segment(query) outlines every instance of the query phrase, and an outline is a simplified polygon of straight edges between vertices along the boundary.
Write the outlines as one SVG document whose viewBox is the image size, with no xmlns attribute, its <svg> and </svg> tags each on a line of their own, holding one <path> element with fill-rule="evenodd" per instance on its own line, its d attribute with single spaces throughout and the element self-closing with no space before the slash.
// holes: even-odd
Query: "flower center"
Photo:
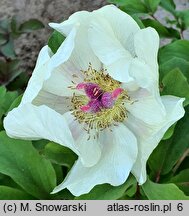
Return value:
<svg viewBox="0 0 189 216">
<path fill-rule="evenodd" d="M 113 79 L 104 69 L 97 71 L 91 67 L 90 63 L 87 71 L 82 71 L 85 77 L 83 83 L 76 84 L 75 88 L 83 92 L 85 95 L 78 95 L 74 94 L 71 100 L 72 106 L 72 113 L 80 123 L 84 123 L 87 128 L 84 128 L 88 131 L 94 129 L 98 132 L 113 125 L 119 122 L 123 122 L 127 115 L 127 111 L 125 107 L 125 102 L 131 99 L 128 97 L 127 91 L 121 88 L 121 83 L 118 81 Z"/>
</svg>

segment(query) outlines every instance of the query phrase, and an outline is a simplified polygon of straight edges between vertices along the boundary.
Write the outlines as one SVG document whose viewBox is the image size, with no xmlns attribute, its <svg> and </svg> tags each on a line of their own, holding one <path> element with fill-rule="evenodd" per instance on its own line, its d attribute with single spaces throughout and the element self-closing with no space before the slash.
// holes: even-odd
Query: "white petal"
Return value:
<svg viewBox="0 0 189 216">
<path fill-rule="evenodd" d="M 71 98 L 67 97 L 59 96 L 43 90 L 41 90 L 37 96 L 32 102 L 32 104 L 38 106 L 45 105 L 52 109 L 61 114 L 63 114 L 67 112 L 71 109 Z"/>
<path fill-rule="evenodd" d="M 63 62 L 61 57 L 64 53 L 60 53 L 59 58 L 60 59 L 59 64 L 54 65 L 53 60 L 52 62 L 53 64 L 51 68 L 54 68 L 52 75 L 44 84 L 44 90 L 50 92 L 59 96 L 72 96 L 74 92 L 79 94 L 82 92 L 73 91 L 67 87 L 74 86 L 79 83 L 83 82 L 84 78 L 83 73 L 82 75 L 81 70 L 85 70 L 89 68 L 89 63 L 91 63 L 93 68 L 98 70 L 101 68 L 101 64 L 97 57 L 94 54 L 88 43 L 87 32 L 88 27 L 90 19 L 89 12 L 82 11 L 84 12 L 78 12 L 73 15 L 66 21 L 60 24 L 50 24 L 51 28 L 52 27 L 61 33 L 66 34 L 64 35 L 70 34 L 75 28 L 75 36 L 73 40 L 72 40 L 74 47 L 73 51 L 69 57 L 66 62 Z M 73 79 L 75 74 L 78 78 Z M 56 53 L 54 57 L 56 60 Z"/>
<path fill-rule="evenodd" d="M 65 22 L 59 23 L 49 23 L 49 26 L 59 32 L 66 36 L 71 32 L 74 26 L 78 26 L 79 27 L 81 22 L 83 24 L 85 23 L 86 25 L 89 23 L 85 21 L 89 21 L 91 18 L 91 13 L 87 11 L 79 11 L 77 12 L 76 12 L 69 17 L 69 19 L 64 21 Z"/>
<path fill-rule="evenodd" d="M 89 42 L 93 50 L 96 55 L 104 65 L 108 72 L 113 78 L 118 80 L 121 81 L 127 81 L 127 82 L 131 81 L 128 70 L 130 63 L 132 59 L 131 54 L 126 50 L 124 48 L 120 42 L 116 37 L 109 24 L 107 20 L 103 19 L 103 17 L 99 17 L 95 19 L 97 20 L 91 22 L 91 25 L 88 32 L 89 34 Z"/>
<path fill-rule="evenodd" d="M 73 96 L 73 93 L 75 92 L 81 93 L 81 91 L 73 90 L 69 87 L 75 87 L 78 83 L 82 82 L 84 78 L 83 79 L 82 73 L 73 65 L 75 64 L 71 64 L 70 61 L 67 61 L 67 62 L 61 65 L 60 66 L 53 70 L 52 74 L 49 79 L 44 82 L 43 86 L 43 90 L 59 96 Z M 78 78 L 74 78 L 73 74 L 77 75 Z"/>
<path fill-rule="evenodd" d="M 48 67 L 49 72 L 50 71 L 51 75 L 43 84 L 43 90 L 59 96 L 72 96 L 74 92 L 69 88 L 67 87 L 74 86 L 73 81 L 75 81 L 73 75 L 74 74 L 78 75 L 77 83 L 81 82 L 83 77 L 78 65 L 74 62 L 72 62 L 72 56 L 74 55 L 75 45 L 75 41 L 77 29 L 74 27 L 65 40 L 59 48 L 57 52 L 53 55 L 50 61 Z"/>
<path fill-rule="evenodd" d="M 76 196 L 89 192 L 94 186 L 98 184 L 109 183 L 115 186 L 120 185 L 125 182 L 132 168 L 137 156 L 137 141 L 134 135 L 124 126 L 121 124 L 113 129 L 113 133 L 109 131 L 104 132 L 103 137 L 101 134 L 101 142 L 103 146 L 103 150 L 101 158 L 99 162 L 94 166 L 87 168 L 83 166 L 80 160 L 77 161 L 66 178 L 63 183 L 58 186 L 54 189 L 53 194 L 65 188 L 67 188 Z"/>
<path fill-rule="evenodd" d="M 130 75 L 130 68 L 132 60 L 123 58 L 122 58 L 110 65 L 104 67 L 108 70 L 107 71 L 111 76 L 112 77 L 116 80 L 120 81 L 121 82 L 126 82 L 126 83 L 134 81 L 134 80 Z"/>
<path fill-rule="evenodd" d="M 48 68 L 50 71 L 51 72 L 60 65 L 67 61 L 71 55 L 75 45 L 75 40 L 77 29 L 75 26 L 70 33 L 66 38 L 59 48 L 58 48 L 57 52 L 53 55 L 49 63 Z"/>
<path fill-rule="evenodd" d="M 73 14 L 68 20 L 60 24 L 52 24 L 52 23 L 49 25 L 61 33 L 66 34 L 72 30 L 70 29 L 76 27 L 77 31 L 75 39 L 76 43 L 75 44 L 74 50 L 71 56 L 70 61 L 74 63 L 79 69 L 80 70 L 86 70 L 88 67 L 90 62 L 97 71 L 101 68 L 101 64 L 98 58 L 96 57 L 88 43 L 88 33 L 87 33 L 91 19 L 92 19 L 91 13 L 84 11 L 80 12 L 78 12 Z"/>
<path fill-rule="evenodd" d="M 112 5 L 107 5 L 96 11 L 95 10 L 96 14 L 100 14 L 102 16 L 108 21 L 111 26 L 112 29 L 115 34 L 116 37 L 124 47 L 127 50 L 134 55 L 134 42 L 133 37 L 134 39 L 134 34 L 140 29 L 138 25 L 132 17 L 127 14 L 116 7 Z"/>
<path fill-rule="evenodd" d="M 65 112 L 64 116 L 67 121 L 74 140 L 79 152 L 81 161 L 83 165 L 83 166 L 88 167 L 95 165 L 99 160 L 101 155 L 101 148 L 99 140 L 97 137 L 92 136 L 92 131 L 90 131 L 90 136 L 91 134 L 90 138 L 89 135 L 84 129 L 84 125 L 80 124 L 70 112 L 66 113 Z"/>
<path fill-rule="evenodd" d="M 75 45 L 74 51 L 70 59 L 75 65 L 77 65 L 80 70 L 87 70 L 89 66 L 89 63 L 91 63 L 93 68 L 97 70 L 100 70 L 102 66 L 101 62 L 99 60 L 96 56 L 93 51 L 89 45 L 87 32 L 88 28 L 87 29 L 84 25 L 83 27 L 80 27 L 80 29 L 77 34 L 76 41 L 77 39 L 76 47 Z"/>
<path fill-rule="evenodd" d="M 184 100 L 180 98 L 172 96 L 162 96 L 162 101 L 165 107 L 166 111 L 166 116 L 164 120 L 159 124 L 155 125 L 149 125 L 131 116 L 125 121 L 127 126 L 134 132 L 137 138 L 139 151 L 138 152 L 137 160 L 132 170 L 133 173 L 136 177 L 139 183 L 142 184 L 146 181 L 146 163 L 150 155 L 154 149 L 158 144 L 169 127 L 181 118 L 182 118 L 184 114 L 184 110 L 182 104 Z"/>
<path fill-rule="evenodd" d="M 39 54 L 36 65 L 31 78 L 30 79 L 27 87 L 22 99 L 22 102 L 20 103 L 27 103 L 32 101 L 36 96 L 42 87 L 44 80 L 48 79 L 48 78 L 50 75 L 51 74 L 47 72 L 47 64 L 50 59 L 49 53 L 48 50 L 48 46 L 46 46 L 42 48 Z"/>
<path fill-rule="evenodd" d="M 52 58 L 51 59 L 48 53 L 48 46 L 45 46 L 41 51 L 38 58 L 37 63 L 31 78 L 29 82 L 23 97 L 21 104 L 24 104 L 30 102 L 38 95 L 39 92 L 43 87 L 47 92 L 49 88 L 48 86 L 49 80 L 46 85 L 46 80 L 50 79 L 52 73 L 54 68 L 58 67 L 61 64 L 68 60 L 69 56 L 70 56 L 74 46 L 74 39 L 76 31 L 74 28 L 73 30 L 59 48 L 56 54 L 52 56 Z M 50 88 L 53 86 L 49 84 Z"/>
<path fill-rule="evenodd" d="M 149 65 L 154 73 L 155 74 L 151 77 L 157 82 L 158 82 L 158 69 L 157 56 L 159 45 L 159 36 L 155 29 L 148 27 L 149 28 L 142 29 L 137 32 L 134 36 L 134 41 L 135 51 L 138 58 L 143 60 L 145 63 Z"/>
<path fill-rule="evenodd" d="M 150 90 L 156 88 L 157 88 L 157 82 L 154 82 L 154 70 L 150 69 L 152 68 L 142 60 L 138 59 L 140 58 L 136 58 L 134 59 L 133 59 L 130 65 L 129 69 L 129 73 L 133 78 L 138 85 L 139 86 L 143 88 L 149 89 Z"/>
<path fill-rule="evenodd" d="M 166 112 L 164 107 L 162 103 L 159 95 L 153 94 L 150 92 L 144 89 L 141 89 L 132 94 L 130 91 L 129 95 L 131 98 L 131 102 L 128 102 L 126 105 L 126 109 L 133 115 L 137 118 L 149 124 L 156 124 L 162 122 L 166 115 Z"/>
<path fill-rule="evenodd" d="M 70 131 L 67 123 L 64 117 L 58 113 L 51 109 L 46 106 L 40 106 L 38 107 L 31 104 L 25 104 L 18 107 L 9 112 L 7 116 L 4 120 L 4 127 L 8 136 L 15 138 L 27 139 L 31 140 L 38 139 L 47 139 L 54 142 L 58 143 L 71 149 L 77 154 L 79 153 L 76 149 L 72 135 Z"/>
</svg>

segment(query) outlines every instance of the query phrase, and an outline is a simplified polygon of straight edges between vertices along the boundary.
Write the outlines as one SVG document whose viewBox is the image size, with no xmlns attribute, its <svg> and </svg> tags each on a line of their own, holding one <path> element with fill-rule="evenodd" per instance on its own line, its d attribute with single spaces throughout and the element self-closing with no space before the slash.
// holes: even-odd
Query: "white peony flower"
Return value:
<svg viewBox="0 0 189 216">
<path fill-rule="evenodd" d="M 54 189 L 53 194 L 67 187 L 76 196 L 87 193 L 97 184 L 109 183 L 115 186 L 124 184 L 131 171 L 141 185 L 146 181 L 146 162 L 153 150 L 161 139 L 168 128 L 184 115 L 182 104 L 184 99 L 172 96 L 164 96 L 160 97 L 158 85 L 158 72 L 157 55 L 159 44 L 159 38 L 157 32 L 152 28 L 140 29 L 136 22 L 128 15 L 111 5 L 92 12 L 81 11 L 74 14 L 67 20 L 60 24 L 53 23 L 49 25 L 67 37 L 54 56 L 46 45 L 39 54 L 36 66 L 20 105 L 9 113 L 4 121 L 4 126 L 8 135 L 15 138 L 28 139 L 47 139 L 68 147 L 78 155 L 78 159 L 64 181 Z"/>
</svg>

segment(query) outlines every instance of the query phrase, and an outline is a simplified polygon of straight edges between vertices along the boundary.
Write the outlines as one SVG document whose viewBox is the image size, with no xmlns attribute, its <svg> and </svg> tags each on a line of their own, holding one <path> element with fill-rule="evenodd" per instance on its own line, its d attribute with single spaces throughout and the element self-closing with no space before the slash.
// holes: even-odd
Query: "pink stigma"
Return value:
<svg viewBox="0 0 189 216">
<path fill-rule="evenodd" d="M 122 88 L 118 88 L 116 89 L 112 92 L 112 96 L 114 100 L 118 98 L 117 97 L 123 92 L 123 89 Z"/>
<path fill-rule="evenodd" d="M 84 89 L 86 85 L 85 83 L 79 83 L 76 87 L 76 89 L 80 90 L 78 89 Z"/>
<path fill-rule="evenodd" d="M 95 99 L 99 98 L 102 94 L 103 92 L 98 85 L 99 84 L 91 83 L 80 83 L 75 87 L 79 90 L 81 89 L 85 89 L 84 90 L 87 96 L 91 99 Z"/>
<path fill-rule="evenodd" d="M 114 98 L 113 100 L 112 93 L 110 92 L 105 92 L 102 96 L 101 101 L 104 108 L 109 108 L 113 107 L 114 103 Z"/>
<path fill-rule="evenodd" d="M 88 97 L 89 101 L 86 105 L 81 106 L 80 109 L 84 112 L 89 112 L 94 113 L 98 112 L 102 109 L 104 108 L 107 109 L 111 108 L 114 106 L 115 102 L 118 97 L 123 91 L 123 89 L 122 88 L 118 88 L 116 89 L 112 92 L 105 92 L 101 89 L 99 85 L 95 83 L 90 83 L 85 82 L 87 83 L 80 83 L 75 87 L 79 90 L 82 89 L 84 90 L 87 97 Z"/>
<path fill-rule="evenodd" d="M 80 109 L 84 112 L 88 112 L 90 110 L 90 106 L 88 105 L 83 105 L 85 106 L 81 106 Z"/>
<path fill-rule="evenodd" d="M 95 99 L 93 99 L 89 101 L 87 105 L 81 106 L 80 109 L 84 112 L 90 112 L 95 113 L 100 111 L 102 106 L 100 101 Z"/>
</svg>

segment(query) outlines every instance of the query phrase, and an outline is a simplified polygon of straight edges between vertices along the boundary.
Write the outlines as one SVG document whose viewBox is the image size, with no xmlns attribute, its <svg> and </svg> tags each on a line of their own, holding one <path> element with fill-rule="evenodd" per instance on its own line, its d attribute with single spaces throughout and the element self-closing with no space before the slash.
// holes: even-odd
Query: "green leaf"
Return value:
<svg viewBox="0 0 189 216">
<path fill-rule="evenodd" d="M 8 91 L 6 94 L 6 96 L 3 101 L 3 104 L 1 105 L 5 112 L 6 114 L 9 109 L 14 100 L 18 97 L 18 92 L 16 91 L 10 92 L 12 91 Z"/>
<path fill-rule="evenodd" d="M 74 199 L 81 200 L 115 200 L 121 198 L 124 194 L 132 185 L 136 183 L 136 181 L 134 177 L 132 176 L 130 176 L 127 181 L 123 184 L 119 186 L 115 187 L 108 184 L 104 184 L 95 186 L 88 194 L 82 195 L 78 197 L 77 197 Z"/>
<path fill-rule="evenodd" d="M 108 0 L 109 3 L 111 3 L 115 4 L 121 8 L 119 9 L 121 9 L 127 13 L 131 14 L 142 13 L 148 13 L 148 10 L 145 4 L 140 0 Z"/>
<path fill-rule="evenodd" d="M 31 32 L 35 30 L 38 30 L 44 28 L 44 24 L 40 21 L 36 19 L 31 19 L 25 22 L 20 25 L 19 30 L 20 31 L 25 33 L 26 32 Z"/>
<path fill-rule="evenodd" d="M 189 103 L 189 83 L 188 83 L 186 78 L 178 68 L 171 71 L 167 74 L 164 77 L 162 81 L 164 88 L 163 86 L 163 90 L 162 94 L 165 95 L 174 95 L 179 97 L 183 97 L 185 98 L 184 105 L 188 105 Z"/>
<path fill-rule="evenodd" d="M 171 179 L 170 181 L 171 183 L 175 183 L 182 191 L 184 191 L 185 194 L 189 196 L 189 169 L 184 169 L 186 170 L 183 170 L 177 175 L 172 178 Z"/>
<path fill-rule="evenodd" d="M 3 86 L 1 86 L 0 89 L 0 98 L 1 104 L 0 102 L 0 107 L 3 113 L 1 114 L 5 114 L 8 110 L 11 104 L 15 99 L 16 97 L 17 99 L 18 93 L 16 91 L 12 92 L 9 91 L 7 92 L 5 87 Z"/>
<path fill-rule="evenodd" d="M 0 86 L 0 101 L 4 100 L 4 98 L 6 94 L 6 88 L 4 86 Z"/>
<path fill-rule="evenodd" d="M 160 2 L 160 0 L 144 0 L 144 2 L 146 5 L 149 11 L 150 12 L 154 13 L 157 9 L 158 6 Z"/>
<path fill-rule="evenodd" d="M 57 185 L 61 184 L 62 183 L 62 179 L 64 179 L 63 173 L 62 166 L 54 163 L 52 164 L 54 169 L 56 173 L 57 181 Z"/>
<path fill-rule="evenodd" d="M 65 189 L 63 191 L 62 189 L 59 193 L 53 194 L 51 195 L 51 199 L 56 200 L 74 200 L 75 196 L 74 198 L 74 195 L 71 194 L 69 190 Z"/>
<path fill-rule="evenodd" d="M 107 2 L 114 4 L 116 4 L 118 6 L 123 6 L 129 2 L 130 1 L 124 0 L 107 0 Z"/>
<path fill-rule="evenodd" d="M 4 84 L 7 85 L 20 75 L 22 73 L 23 73 L 22 69 L 21 71 L 19 67 L 20 65 L 20 61 L 17 59 L 15 59 L 13 60 L 8 63 L 8 66 L 7 77 L 8 75 L 7 82 Z"/>
<path fill-rule="evenodd" d="M 166 161 L 166 157 L 167 157 L 170 146 L 172 140 L 168 139 L 164 140 L 162 140 L 155 149 L 150 156 L 148 160 L 148 164 L 151 170 L 155 176 L 156 179 L 154 180 L 159 181 L 160 178 L 164 168 Z M 172 167 L 171 167 L 169 171 L 168 169 L 168 173 L 170 171 Z"/>
<path fill-rule="evenodd" d="M 6 62 L 0 60 L 0 83 L 4 85 L 8 85 L 11 82 L 18 76 L 23 72 L 19 69 L 19 67 L 20 61 L 17 59 L 13 59 L 15 60 L 10 60 Z"/>
<path fill-rule="evenodd" d="M 22 72 L 17 78 L 12 81 L 13 82 L 8 83 L 7 88 L 12 91 L 17 90 L 17 91 L 20 90 L 20 92 L 23 92 L 23 89 L 25 89 L 27 85 L 29 78 L 28 74 L 24 72 Z"/>
<path fill-rule="evenodd" d="M 0 133 L 0 172 L 4 174 L 9 176 L 28 193 L 37 198 L 42 199 L 48 199 L 50 195 L 48 194 L 52 191 L 56 184 L 56 179 L 55 172 L 50 162 L 42 157 L 38 153 L 32 145 L 30 141 L 25 141 L 13 139 L 9 138 L 4 131 Z"/>
<path fill-rule="evenodd" d="M 41 139 L 39 140 L 33 140 L 32 143 L 36 150 L 38 150 L 38 152 L 43 153 L 45 147 L 49 142 L 49 140 Z"/>
<path fill-rule="evenodd" d="M 13 33 L 17 33 L 18 29 L 18 24 L 15 16 L 13 16 L 11 20 L 10 27 L 11 25 L 11 30 Z"/>
<path fill-rule="evenodd" d="M 8 65 L 7 65 L 5 60 L 4 59 L 0 59 L 0 74 L 6 73 L 4 72 L 7 71 Z"/>
<path fill-rule="evenodd" d="M 11 36 L 16 39 L 17 38 L 23 33 L 19 30 L 19 25 L 17 21 L 16 16 L 13 16 L 10 23 L 11 32 Z"/>
<path fill-rule="evenodd" d="M 189 200 L 189 197 L 184 194 L 176 185 L 171 183 L 169 184 L 158 184 L 153 182 L 148 179 L 145 184 L 142 185 L 142 190 L 143 188 L 144 192 L 150 201 L 151 200 Z"/>
<path fill-rule="evenodd" d="M 180 120 L 178 122 L 175 127 L 174 133 L 172 137 L 171 138 L 167 140 L 161 141 L 157 148 L 154 150 L 150 157 L 148 161 L 150 168 L 157 176 L 164 175 L 170 172 L 173 168 L 177 162 L 182 156 L 184 153 L 189 147 L 189 132 L 188 134 L 189 128 L 189 106 L 185 107 L 186 112 L 184 117 Z"/>
<path fill-rule="evenodd" d="M 173 0 L 161 0 L 160 4 L 163 8 L 171 13 L 175 16 L 176 16 L 176 11 L 175 10 L 176 6 Z"/>
<path fill-rule="evenodd" d="M 50 37 L 48 41 L 48 45 L 53 53 L 55 54 L 60 46 L 63 42 L 65 39 L 65 38 L 62 34 L 57 31 L 54 31 Z"/>
<path fill-rule="evenodd" d="M 66 166 L 66 167 L 71 168 L 74 163 L 75 162 L 77 158 L 76 154 L 69 149 L 65 147 L 55 143 L 51 142 L 45 146 L 44 153 L 45 157 L 52 161 L 54 163 Z"/>
<path fill-rule="evenodd" d="M 155 28 L 159 34 L 161 36 L 159 37 L 174 38 L 180 38 L 180 35 L 178 31 L 172 28 L 169 28 L 162 25 L 159 21 L 151 19 L 146 19 L 142 20 L 142 21 L 145 26 L 146 27 L 150 27 L 148 26 Z"/>
<path fill-rule="evenodd" d="M 9 30 L 9 20 L 7 19 L 2 19 L 4 20 L 0 20 L 0 32 L 3 33 L 7 33 Z"/>
<path fill-rule="evenodd" d="M 0 200 L 31 200 L 35 198 L 30 195 L 26 193 L 25 192 L 18 189 L 13 188 L 6 186 L 4 186 L 0 185 Z"/>
<path fill-rule="evenodd" d="M 173 135 L 176 124 L 177 123 L 174 124 L 167 130 L 162 139 L 163 140 L 169 139 L 172 135 Z"/>
<path fill-rule="evenodd" d="M 14 102 L 13 100 L 8 110 L 6 111 L 8 112 L 12 110 L 14 108 L 18 107 L 18 106 L 20 103 L 23 95 L 20 95 L 14 99 Z"/>
<path fill-rule="evenodd" d="M 168 61 L 164 62 L 166 63 L 161 64 L 159 68 L 160 70 L 160 79 L 162 80 L 164 76 L 174 69 L 178 68 L 184 75 L 187 79 L 188 83 L 189 81 L 189 61 L 187 61 L 184 59 L 178 57 L 174 57 L 172 58 Z"/>
<path fill-rule="evenodd" d="M 178 17 L 180 17 L 184 26 L 184 30 L 185 29 L 189 28 L 189 10 L 183 10 L 185 11 L 181 11 L 177 12 Z"/>
<path fill-rule="evenodd" d="M 14 49 L 14 46 L 13 41 L 11 38 L 8 42 L 0 47 L 0 52 L 1 50 L 2 54 L 8 58 L 10 58 L 14 59 L 16 56 Z"/>
<path fill-rule="evenodd" d="M 3 102 L 6 94 L 6 88 L 4 86 L 0 86 L 0 102 L 1 100 L 0 107 L 0 117 L 1 119 L 4 113 L 5 113 L 3 108 L 2 105 L 3 105 L 2 100 Z"/>
<path fill-rule="evenodd" d="M 6 35 L 0 33 L 0 46 L 6 43 L 7 42 L 7 38 Z"/>
<path fill-rule="evenodd" d="M 6 175 L 2 175 L 4 174 L 0 173 L 0 185 L 7 186 L 13 188 L 19 189 L 22 190 L 21 187 L 8 176 Z"/>
<path fill-rule="evenodd" d="M 137 23 L 141 29 L 145 28 L 145 26 L 137 14 L 133 14 L 131 15 L 132 17 Z"/>
<path fill-rule="evenodd" d="M 185 40 L 178 40 L 176 41 L 161 48 L 160 47 L 159 54 L 159 63 L 162 64 L 176 57 L 183 59 L 187 61 L 189 61 L 189 41 Z"/>
</svg>

